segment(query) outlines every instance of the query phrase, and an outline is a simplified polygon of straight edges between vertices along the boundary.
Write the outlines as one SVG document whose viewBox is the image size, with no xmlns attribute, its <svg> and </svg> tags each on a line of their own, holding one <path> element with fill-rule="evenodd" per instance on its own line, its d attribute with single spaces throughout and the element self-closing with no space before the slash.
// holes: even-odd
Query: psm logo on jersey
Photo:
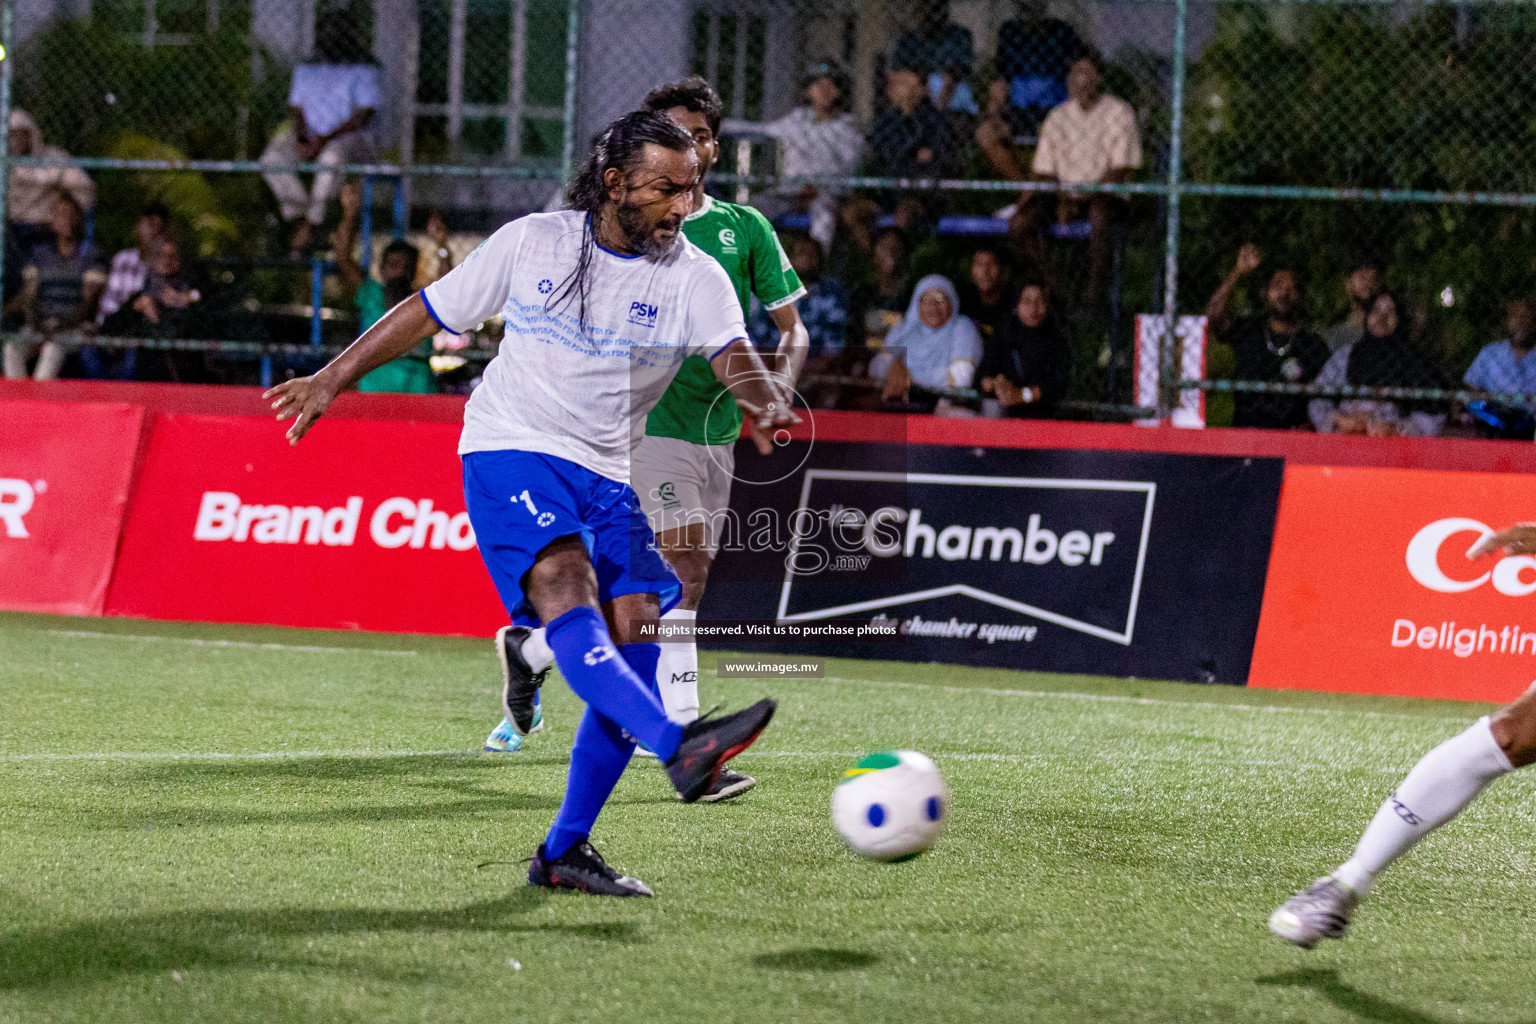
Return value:
<svg viewBox="0 0 1536 1024">
<path fill-rule="evenodd" d="M 586 665 L 595 667 L 597 665 L 610 660 L 614 657 L 614 650 L 610 647 L 597 646 L 591 649 L 583 655 L 583 660 Z"/>
<path fill-rule="evenodd" d="M 725 252 L 730 253 L 736 253 L 736 236 L 734 230 L 730 228 L 722 228 L 718 234 L 719 241 Z"/>
<path fill-rule="evenodd" d="M 631 303 L 627 318 L 629 322 L 643 327 L 654 328 L 657 322 L 658 306 L 637 301 Z"/>
<path fill-rule="evenodd" d="M 553 289 L 553 282 L 547 278 L 539 280 L 538 286 L 538 290 L 541 295 L 548 295 Z"/>
</svg>

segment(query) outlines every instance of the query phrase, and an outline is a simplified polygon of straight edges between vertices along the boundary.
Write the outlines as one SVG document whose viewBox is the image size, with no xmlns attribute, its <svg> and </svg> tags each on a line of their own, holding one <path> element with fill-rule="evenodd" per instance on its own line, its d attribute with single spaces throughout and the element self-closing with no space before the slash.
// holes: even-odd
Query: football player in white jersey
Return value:
<svg viewBox="0 0 1536 1024">
<path fill-rule="evenodd" d="M 297 444 L 337 394 L 439 328 L 461 333 L 500 313 L 507 325 L 501 347 L 467 406 L 460 444 L 467 507 L 479 550 L 510 616 L 523 627 L 542 625 L 556 664 L 587 708 L 576 731 L 565 797 L 551 829 L 532 857 L 528 884 L 621 896 L 651 895 L 649 887 L 610 868 L 587 840 L 598 815 L 640 739 L 661 757 L 682 800 L 695 801 L 712 786 L 723 764 L 753 743 L 774 714 L 772 699 L 733 714 L 683 726 L 669 720 L 657 693 L 655 623 L 680 598 L 679 580 L 660 553 L 628 479 L 630 451 L 646 417 L 687 355 L 704 355 L 763 435 L 798 421 L 747 339 L 739 302 L 724 269 L 680 234 L 700 171 L 691 136 L 663 113 L 635 112 L 618 119 L 601 135 L 580 174 L 568 185 L 565 211 L 530 215 L 503 226 L 457 269 L 398 305 L 316 375 L 286 382 L 268 391 L 279 420 L 294 420 L 287 437 Z M 530 708 L 505 709 L 524 731 Z"/>
</svg>

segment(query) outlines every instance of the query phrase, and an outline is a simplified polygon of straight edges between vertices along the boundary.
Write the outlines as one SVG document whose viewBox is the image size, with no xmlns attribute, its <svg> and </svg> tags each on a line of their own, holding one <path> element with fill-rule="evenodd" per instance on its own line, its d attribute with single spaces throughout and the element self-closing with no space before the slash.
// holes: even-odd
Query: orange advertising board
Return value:
<svg viewBox="0 0 1536 1024">
<path fill-rule="evenodd" d="M 1516 522 L 1536 520 L 1536 476 L 1292 465 L 1286 471 L 1249 686 L 1506 702 L 1520 694 L 1536 677 L 1536 559 L 1529 556 L 1466 558 L 1468 550 L 1491 531 Z"/>
</svg>

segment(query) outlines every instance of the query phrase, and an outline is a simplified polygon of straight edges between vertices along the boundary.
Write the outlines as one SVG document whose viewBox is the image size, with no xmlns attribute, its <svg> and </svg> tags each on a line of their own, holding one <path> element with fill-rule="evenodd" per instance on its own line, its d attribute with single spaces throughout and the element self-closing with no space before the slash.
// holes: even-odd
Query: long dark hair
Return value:
<svg viewBox="0 0 1536 1024">
<path fill-rule="evenodd" d="M 600 134 L 581 169 L 567 184 L 564 193 L 565 207 L 585 213 L 580 251 L 576 268 L 563 280 L 546 305 L 547 312 L 576 301 L 580 328 L 585 329 L 587 300 L 590 290 L 590 270 L 595 248 L 595 220 L 610 201 L 604 179 L 607 169 L 619 169 L 626 177 L 639 164 L 645 144 L 653 144 L 678 152 L 692 151 L 694 141 L 689 133 L 664 113 L 635 110 L 616 119 Z"/>
</svg>

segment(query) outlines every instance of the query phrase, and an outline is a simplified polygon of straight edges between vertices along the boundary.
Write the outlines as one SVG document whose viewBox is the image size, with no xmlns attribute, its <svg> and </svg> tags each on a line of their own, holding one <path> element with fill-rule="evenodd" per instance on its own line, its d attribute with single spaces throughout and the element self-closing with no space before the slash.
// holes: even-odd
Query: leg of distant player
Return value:
<svg viewBox="0 0 1536 1024">
<path fill-rule="evenodd" d="M 1276 910 L 1269 923 L 1276 935 L 1309 949 L 1323 938 L 1342 938 L 1358 900 L 1368 892 L 1380 872 L 1412 848 L 1419 840 L 1463 811 L 1493 780 L 1536 761 L 1536 687 L 1534 683 L 1520 699 L 1428 752 L 1378 810 L 1350 859 Z"/>
<path fill-rule="evenodd" d="M 685 525 L 656 534 L 657 546 L 672 565 L 682 583 L 682 596 L 678 606 L 661 617 L 662 621 L 691 627 L 695 623 L 713 561 L 705 523 L 691 522 Z M 690 640 L 663 643 L 658 678 L 661 698 L 670 719 L 684 724 L 696 720 L 700 712 L 698 689 L 698 654 L 696 641 Z"/>
</svg>

